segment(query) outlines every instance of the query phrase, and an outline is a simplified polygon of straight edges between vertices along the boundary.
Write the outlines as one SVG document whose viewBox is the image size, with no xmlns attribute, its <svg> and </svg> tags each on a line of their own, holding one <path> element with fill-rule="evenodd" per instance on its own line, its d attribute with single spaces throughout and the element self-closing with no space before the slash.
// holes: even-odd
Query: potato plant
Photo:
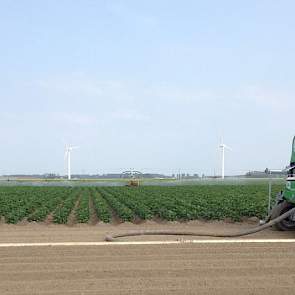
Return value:
<svg viewBox="0 0 295 295">
<path fill-rule="evenodd" d="M 89 212 L 89 191 L 84 189 L 81 193 L 81 196 L 79 201 L 79 205 L 75 212 L 77 222 L 80 223 L 86 223 L 88 222 L 90 217 Z"/>
<path fill-rule="evenodd" d="M 135 217 L 133 211 L 125 205 L 118 200 L 115 195 L 111 193 L 105 189 L 100 189 L 99 191 L 101 195 L 106 201 L 114 210 L 120 218 L 124 221 L 133 221 Z"/>
<path fill-rule="evenodd" d="M 74 207 L 80 195 L 80 190 L 73 190 L 69 196 L 61 205 L 57 207 L 53 214 L 53 219 L 55 223 L 63 224 L 67 223 L 68 219 L 68 218 Z"/>
<path fill-rule="evenodd" d="M 89 204 L 93 205 L 92 214 L 96 215 L 98 219 L 106 223 L 111 221 L 113 213 L 123 221 L 133 221 L 138 218 L 143 219 L 159 218 L 165 220 L 193 220 L 197 219 L 212 220 L 221 220 L 227 218 L 238 221 L 243 217 L 250 217 L 255 216 L 262 219 L 267 213 L 268 189 L 267 184 L 224 185 L 217 185 L 172 186 L 168 187 L 160 186 L 148 186 L 136 188 L 120 187 L 93 187 L 89 188 L 73 187 L 0 187 L 0 218 L 8 223 L 17 223 L 23 220 L 42 222 L 50 215 L 55 223 L 67 223 L 69 217 L 72 212 L 77 222 L 87 223 L 90 218 L 90 209 Z M 273 196 L 283 188 L 277 184 L 273 188 Z"/>
<path fill-rule="evenodd" d="M 92 190 L 93 203 L 97 218 L 102 221 L 106 223 L 109 223 L 111 220 L 112 215 L 111 214 L 110 209 L 106 201 L 97 190 Z"/>
<path fill-rule="evenodd" d="M 114 195 L 117 199 L 119 201 L 128 207 L 140 218 L 144 220 L 147 219 L 151 219 L 153 216 L 152 212 L 149 207 L 145 205 L 144 199 L 144 195 L 141 195 L 140 192 L 133 191 L 132 189 L 118 187 L 116 188 L 106 188 L 106 190 Z"/>
</svg>

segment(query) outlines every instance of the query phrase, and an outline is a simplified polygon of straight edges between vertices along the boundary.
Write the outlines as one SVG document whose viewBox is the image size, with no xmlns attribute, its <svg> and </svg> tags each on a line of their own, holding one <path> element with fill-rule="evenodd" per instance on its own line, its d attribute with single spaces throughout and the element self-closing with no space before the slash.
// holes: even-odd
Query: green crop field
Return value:
<svg viewBox="0 0 295 295">
<path fill-rule="evenodd" d="M 11 223 L 18 223 L 24 221 L 33 222 L 51 222 L 63 224 L 70 223 L 94 223 L 101 221 L 108 223 L 114 220 L 134 222 L 140 220 L 154 219 L 154 218 L 173 221 L 178 220 L 182 221 L 199 219 L 206 220 L 217 220 L 230 219 L 237 221 L 244 217 L 254 217 L 262 218 L 267 214 L 268 188 L 267 183 L 259 183 L 257 184 L 233 185 L 217 185 L 171 186 L 167 187 L 159 186 L 143 186 L 138 188 L 116 187 L 0 187 L 0 217 L 2 222 Z M 273 184 L 273 196 L 282 189 L 282 184 Z"/>
</svg>

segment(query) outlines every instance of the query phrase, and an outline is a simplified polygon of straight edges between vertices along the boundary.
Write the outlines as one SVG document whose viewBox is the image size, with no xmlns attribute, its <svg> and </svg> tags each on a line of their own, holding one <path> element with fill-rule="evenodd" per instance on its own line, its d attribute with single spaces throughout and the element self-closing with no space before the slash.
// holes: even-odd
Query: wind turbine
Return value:
<svg viewBox="0 0 295 295">
<path fill-rule="evenodd" d="M 225 151 L 226 149 L 232 151 L 232 149 L 230 147 L 223 143 L 223 141 L 221 138 L 221 144 L 220 142 L 219 148 L 221 148 L 222 156 L 222 165 L 221 178 L 224 179 L 225 177 Z"/>
<path fill-rule="evenodd" d="M 71 154 L 72 150 L 79 148 L 80 147 L 76 146 L 66 145 L 65 150 L 65 157 L 67 160 L 67 170 L 68 180 L 71 180 Z"/>
</svg>

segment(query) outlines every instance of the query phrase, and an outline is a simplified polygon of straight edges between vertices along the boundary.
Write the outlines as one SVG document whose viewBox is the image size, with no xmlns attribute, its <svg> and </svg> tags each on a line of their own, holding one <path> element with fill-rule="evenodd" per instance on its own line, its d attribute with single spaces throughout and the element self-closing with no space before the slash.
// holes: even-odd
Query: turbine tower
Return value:
<svg viewBox="0 0 295 295">
<path fill-rule="evenodd" d="M 223 141 L 221 138 L 221 144 L 220 142 L 219 148 L 221 148 L 222 158 L 222 165 L 221 178 L 224 179 L 225 177 L 225 150 L 227 149 L 231 151 L 232 149 L 223 143 Z"/>
<path fill-rule="evenodd" d="M 66 145 L 65 150 L 65 157 L 67 160 L 67 170 L 68 180 L 71 180 L 71 152 L 73 149 L 77 149 L 78 147 L 76 146 Z"/>
</svg>

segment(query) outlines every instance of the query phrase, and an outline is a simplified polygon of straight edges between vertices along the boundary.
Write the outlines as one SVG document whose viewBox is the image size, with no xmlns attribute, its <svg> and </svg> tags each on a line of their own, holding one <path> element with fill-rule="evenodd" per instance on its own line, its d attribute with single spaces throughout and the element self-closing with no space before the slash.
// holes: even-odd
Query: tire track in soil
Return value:
<svg viewBox="0 0 295 295">
<path fill-rule="evenodd" d="M 110 224 L 114 225 L 118 225 L 124 223 L 122 219 L 118 216 L 114 209 L 109 205 L 109 204 L 108 202 L 109 207 L 111 214 L 111 220 Z"/>
<path fill-rule="evenodd" d="M 53 214 L 54 211 L 52 211 L 52 212 L 48 214 L 44 221 L 45 224 L 48 225 L 52 223 L 53 223 L 54 219 Z"/>
<path fill-rule="evenodd" d="M 68 217 L 66 225 L 67 224 L 68 226 L 72 226 L 76 224 L 77 223 L 76 214 L 75 214 L 78 207 L 79 207 L 80 203 L 81 196 L 80 194 L 71 212 Z"/>
<path fill-rule="evenodd" d="M 97 224 L 98 223 L 98 219 L 96 211 L 94 207 L 93 196 L 92 192 L 91 194 L 90 192 L 89 201 L 89 213 L 90 215 L 88 224 L 93 225 Z"/>
</svg>

